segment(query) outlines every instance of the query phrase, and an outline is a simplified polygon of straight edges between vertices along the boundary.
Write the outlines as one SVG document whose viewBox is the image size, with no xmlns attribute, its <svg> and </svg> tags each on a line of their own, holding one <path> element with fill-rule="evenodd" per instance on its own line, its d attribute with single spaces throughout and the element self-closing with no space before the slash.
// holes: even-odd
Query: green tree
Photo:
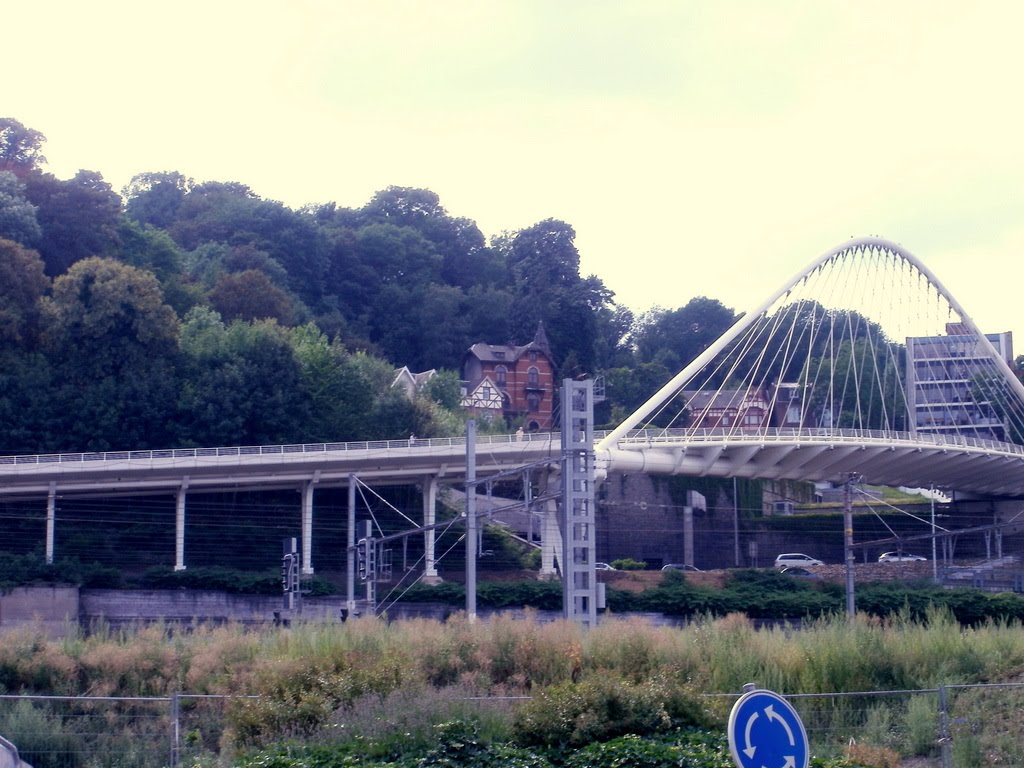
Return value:
<svg viewBox="0 0 1024 768">
<path fill-rule="evenodd" d="M 466 289 L 476 285 L 490 285 L 502 280 L 504 272 L 500 257 L 486 248 L 484 237 L 475 223 L 469 219 L 452 217 L 441 204 L 438 194 L 425 189 L 392 186 L 377 193 L 358 214 L 367 223 L 383 223 L 416 229 L 441 257 L 440 277 L 443 282 Z"/>
<path fill-rule="evenodd" d="M 42 232 L 37 220 L 35 207 L 26 199 L 24 186 L 12 172 L 0 170 L 0 237 L 29 246 L 36 244 L 41 237 Z"/>
<path fill-rule="evenodd" d="M 168 443 L 168 427 L 173 415 L 176 352 L 179 324 L 174 310 L 164 303 L 159 284 L 153 275 L 109 259 L 89 258 L 79 262 L 54 281 L 52 296 L 41 299 L 46 350 L 60 382 L 52 396 L 60 414 L 58 448 L 71 450 L 150 447 Z"/>
<path fill-rule="evenodd" d="M 46 137 L 38 131 L 28 128 L 14 118 L 0 118 L 0 171 L 9 171 L 21 177 L 47 161 L 40 152 Z"/>
<path fill-rule="evenodd" d="M 149 172 L 135 175 L 124 189 L 122 194 L 126 201 L 125 210 L 127 216 L 140 224 L 165 229 L 169 227 L 177 218 L 179 209 L 194 182 L 177 172 Z"/>
<path fill-rule="evenodd" d="M 678 309 L 669 311 L 656 309 L 641 318 L 634 333 L 638 359 L 644 363 L 658 360 L 677 371 L 682 369 L 724 334 L 735 321 L 736 314 L 717 300 L 699 296 Z"/>
<path fill-rule="evenodd" d="M 12 345 L 23 345 L 35 340 L 38 332 L 39 310 L 39 300 L 49 288 L 50 282 L 45 274 L 43 262 L 37 253 L 9 240 L 0 239 L 0 349 L 5 349 Z"/>
<path fill-rule="evenodd" d="M 539 322 L 544 324 L 560 375 L 575 375 L 579 373 L 594 373 L 598 366 L 598 313 L 612 304 L 612 294 L 597 277 L 581 278 L 579 272 L 579 254 L 575 245 L 575 230 L 564 222 L 550 219 L 518 232 L 508 246 L 507 257 L 513 284 L 513 295 L 511 333 L 516 340 L 532 339 Z M 563 363 L 571 358 L 577 361 L 578 371 L 562 371 Z"/>
<path fill-rule="evenodd" d="M 186 250 L 194 250 L 205 243 L 221 243 L 233 246 L 248 245 L 263 252 L 287 274 L 287 288 L 310 306 L 317 306 L 323 297 L 325 275 L 328 268 L 328 241 L 310 218 L 287 208 L 278 202 L 262 200 L 243 184 L 211 182 L 192 187 L 178 206 L 174 222 L 168 226 L 168 231 L 178 244 Z"/>
<path fill-rule="evenodd" d="M 189 312 L 182 327 L 181 348 L 184 359 L 177 422 L 179 441 L 199 445 L 269 444 L 302 441 L 301 428 L 308 423 L 308 401 L 302 389 L 299 365 L 292 350 L 288 332 L 274 321 L 236 322 L 226 327 L 217 313 L 205 308 L 195 308 Z"/>
<path fill-rule="evenodd" d="M 338 340 L 332 342 L 312 323 L 291 330 L 290 338 L 295 357 L 298 363 L 302 387 L 308 401 L 308 422 L 302 430 L 303 440 L 325 442 L 364 440 L 374 437 L 373 425 L 368 418 L 374 406 L 374 393 L 357 365 Z"/>
<path fill-rule="evenodd" d="M 49 174 L 33 173 L 25 177 L 26 198 L 37 207 L 37 217 L 42 233 L 37 248 L 43 258 L 49 275 L 56 276 L 65 273 L 74 263 L 91 256 L 115 256 L 119 247 L 118 226 L 121 215 L 121 200 L 98 173 L 82 170 L 71 180 L 61 181 Z"/>
<path fill-rule="evenodd" d="M 228 321 L 237 320 L 251 321 L 265 319 L 274 319 L 283 325 L 289 325 L 293 322 L 294 313 L 290 299 L 287 293 L 274 285 L 264 272 L 253 269 L 249 269 L 238 273 L 227 273 L 222 275 L 210 293 L 210 300 L 214 308 Z"/>
</svg>

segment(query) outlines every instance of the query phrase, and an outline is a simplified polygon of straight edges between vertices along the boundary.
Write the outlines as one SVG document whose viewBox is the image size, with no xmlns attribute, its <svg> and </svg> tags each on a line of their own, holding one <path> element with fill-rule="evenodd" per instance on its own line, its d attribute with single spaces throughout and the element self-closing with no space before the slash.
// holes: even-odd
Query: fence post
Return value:
<svg viewBox="0 0 1024 768">
<path fill-rule="evenodd" d="M 180 707 L 179 692 L 173 692 L 170 700 L 171 728 L 170 763 L 170 768 L 178 768 L 180 757 Z"/>
<path fill-rule="evenodd" d="M 943 768 L 952 768 L 950 736 L 947 689 L 945 685 L 940 685 L 938 689 L 939 697 L 939 711 L 940 721 L 939 725 L 940 729 L 939 740 L 942 764 Z"/>
</svg>

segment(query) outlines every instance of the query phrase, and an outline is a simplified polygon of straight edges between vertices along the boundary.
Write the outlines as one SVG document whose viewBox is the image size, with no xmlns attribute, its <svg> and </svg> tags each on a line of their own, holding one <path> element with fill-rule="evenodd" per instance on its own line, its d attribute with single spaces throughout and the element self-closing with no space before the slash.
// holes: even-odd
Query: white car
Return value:
<svg viewBox="0 0 1024 768">
<path fill-rule="evenodd" d="M 879 556 L 878 562 L 882 563 L 891 562 L 923 562 L 927 561 L 927 557 L 907 553 L 893 552 L 886 552 Z"/>
<path fill-rule="evenodd" d="M 775 568 L 796 567 L 818 566 L 825 565 L 822 561 L 805 554 L 799 553 L 785 553 L 778 556 L 774 563 Z"/>
<path fill-rule="evenodd" d="M 610 564 L 602 562 L 595 562 L 595 570 L 602 571 L 615 571 L 618 570 L 610 565 Z"/>
</svg>

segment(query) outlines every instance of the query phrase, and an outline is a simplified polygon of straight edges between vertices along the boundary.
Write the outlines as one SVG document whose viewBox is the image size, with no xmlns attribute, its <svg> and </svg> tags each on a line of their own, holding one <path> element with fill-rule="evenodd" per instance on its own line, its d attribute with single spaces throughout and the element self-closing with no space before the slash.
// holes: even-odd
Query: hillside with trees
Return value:
<svg viewBox="0 0 1024 768">
<path fill-rule="evenodd" d="M 596 275 L 582 276 L 573 227 L 555 219 L 487 237 L 471 219 L 450 214 L 430 190 L 388 186 L 358 209 L 330 202 L 296 210 L 258 195 L 242 182 L 196 182 L 175 171 L 141 172 L 118 194 L 97 171 L 83 170 L 66 180 L 45 171 L 44 135 L 12 118 L 3 118 L 0 129 L 0 454 L 369 439 L 460 434 L 466 417 L 458 409 L 458 378 L 462 355 L 474 342 L 526 342 L 543 321 L 560 378 L 606 375 L 609 397 L 598 417 L 609 422 L 639 403 L 731 323 L 734 313 L 713 299 L 700 298 L 677 310 L 634 315 Z M 442 371 L 435 385 L 411 402 L 390 387 L 395 367 Z"/>
</svg>

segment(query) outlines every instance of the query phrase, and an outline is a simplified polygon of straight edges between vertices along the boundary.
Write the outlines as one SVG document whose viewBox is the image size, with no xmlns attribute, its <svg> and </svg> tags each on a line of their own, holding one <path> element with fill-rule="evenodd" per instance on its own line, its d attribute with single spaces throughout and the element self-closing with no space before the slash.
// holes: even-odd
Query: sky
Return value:
<svg viewBox="0 0 1024 768">
<path fill-rule="evenodd" d="M 450 214 L 475 220 L 487 237 L 556 217 L 575 227 L 583 275 L 596 274 L 629 309 L 678 308 L 696 296 L 710 296 L 738 311 L 752 309 L 819 255 L 854 237 L 879 235 L 899 243 L 925 263 L 985 332 L 1014 331 L 1016 353 L 1024 353 L 1024 323 L 1017 301 L 1024 272 L 1018 257 L 1024 243 L 1024 102 L 1022 97 L 1024 5 L 1018 2 L 713 0 L 362 0 L 179 0 L 175 2 L 36 0 L 4 9 L 6 74 L 0 82 L 0 113 L 44 133 L 48 171 L 67 179 L 81 168 L 97 171 L 119 192 L 137 172 L 178 171 L 198 181 L 237 181 L 292 208 L 330 201 L 357 208 L 391 184 L 435 191 Z"/>
</svg>

